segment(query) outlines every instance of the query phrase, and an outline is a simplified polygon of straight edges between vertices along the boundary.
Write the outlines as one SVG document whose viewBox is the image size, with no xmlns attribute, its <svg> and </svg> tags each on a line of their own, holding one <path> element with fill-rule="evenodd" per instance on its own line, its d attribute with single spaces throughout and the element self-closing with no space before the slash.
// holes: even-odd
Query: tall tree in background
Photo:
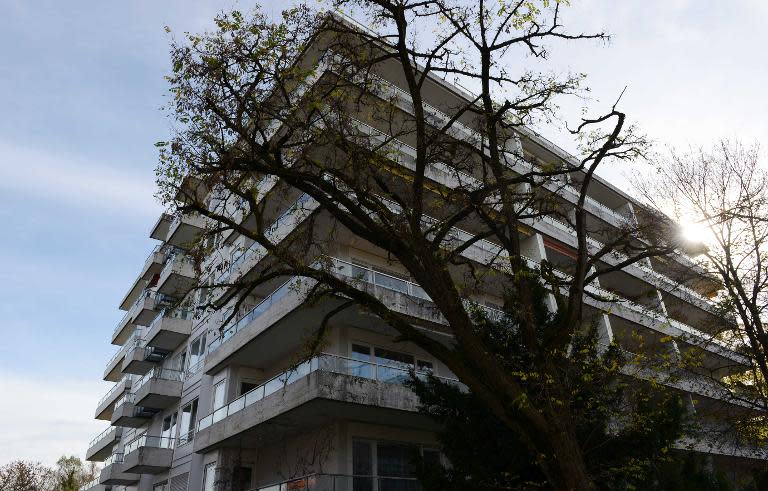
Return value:
<svg viewBox="0 0 768 491">
<path fill-rule="evenodd" d="M 722 324 L 714 334 L 748 356 L 753 364 L 752 369 L 724 379 L 716 373 L 710 375 L 719 382 L 732 386 L 743 399 L 768 408 L 768 334 L 766 323 L 768 319 L 768 169 L 759 145 L 747 146 L 737 140 L 722 140 L 711 148 L 699 148 L 684 152 L 673 152 L 658 164 L 656 177 L 637 179 L 637 187 L 650 206 L 682 222 L 694 224 L 700 235 L 698 265 L 704 273 L 719 280 L 722 287 L 716 298 L 723 312 L 736 317 L 732 322 Z M 751 436 L 766 437 L 765 417 L 754 414 L 735 418 L 740 429 L 747 429 Z M 758 439 L 758 444 L 765 444 L 764 440 Z"/>
<path fill-rule="evenodd" d="M 31 462 L 19 460 L 0 467 L 0 490 L 7 491 L 48 491 L 53 489 L 55 482 L 51 469 L 38 462 Z"/>
<path fill-rule="evenodd" d="M 674 393 L 634 391 L 622 383 L 623 357 L 598 343 L 600 309 L 586 310 L 585 298 L 593 298 L 609 310 L 613 297 L 594 287 L 599 277 L 654 256 L 670 254 L 678 247 L 662 224 L 624 220 L 618 227 L 591 226 L 584 208 L 596 168 L 642 157 L 647 144 L 617 107 L 579 122 L 572 132 L 584 145 L 581 157 L 540 162 L 523 153 L 520 141 L 530 135 L 526 125 L 559 120 L 556 102 L 560 96 L 580 93 L 583 75 L 519 69 L 524 58 L 545 62 L 553 43 L 606 39 L 606 35 L 569 32 L 562 24 L 562 2 L 338 0 L 330 5 L 354 10 L 376 33 L 332 14 L 318 15 L 304 4 L 286 12 L 277 24 L 258 11 L 248 16 L 236 11 L 217 18 L 217 31 L 191 36 L 172 47 L 171 116 L 178 131 L 170 142 L 158 142 L 162 156 L 158 172 L 161 198 L 178 214 L 198 214 L 208 219 L 207 231 L 191 251 L 200 261 L 204 310 L 221 312 L 225 329 L 257 303 L 255 292 L 294 277 L 293 286 L 312 301 L 336 301 L 308 345 L 315 351 L 337 314 L 354 307 L 376 315 L 397 331 L 399 340 L 411 341 L 447 365 L 469 389 L 478 403 L 518 442 L 535 478 L 555 489 L 595 489 L 598 480 L 613 472 L 622 479 L 640 479 L 684 432 L 681 402 Z M 364 275 L 332 258 L 338 245 L 352 240 L 365 243 L 403 269 L 419 290 L 421 308 L 430 309 L 448 325 L 454 342 L 440 342 L 364 285 Z M 576 237 L 573 262 L 532 264 L 526 257 L 536 246 L 529 231 L 537 219 L 561 221 Z M 235 259 L 211 257 L 211 244 L 230 231 L 248 238 L 248 250 L 267 258 L 256 273 L 240 274 Z M 485 288 L 497 288 L 508 323 L 499 331 L 478 328 L 489 320 L 480 306 L 464 300 Z M 285 225 L 274 214 L 275 202 L 295 200 L 290 218 L 302 233 L 281 235 Z M 458 95 L 439 86 L 443 78 L 460 81 L 477 89 L 476 96 Z M 611 448 L 613 468 L 606 468 L 588 456 L 598 448 Z M 635 436 L 647 445 L 617 444 Z M 601 246 L 587 240 L 589 233 L 602 237 Z M 571 193 L 573 202 L 563 202 L 562 193 Z"/>
</svg>

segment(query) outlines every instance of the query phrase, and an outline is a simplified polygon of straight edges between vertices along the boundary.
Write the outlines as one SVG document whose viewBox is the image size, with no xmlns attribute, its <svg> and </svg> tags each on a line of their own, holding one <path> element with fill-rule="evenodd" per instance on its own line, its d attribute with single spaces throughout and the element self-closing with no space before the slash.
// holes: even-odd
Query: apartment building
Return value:
<svg viewBox="0 0 768 491">
<path fill-rule="evenodd" d="M 413 449 L 436 462 L 442 460 L 433 422 L 417 412 L 417 397 L 402 384 L 412 370 L 429 371 L 449 381 L 457 379 L 442 363 L 412 344 L 393 341 L 395 332 L 381 320 L 357 309 L 346 311 L 333 322 L 323 354 L 302 360 L 303 341 L 338 300 L 307 304 L 308 283 L 285 277 L 261 284 L 229 323 L 230 309 L 200 313 L 197 307 L 225 290 L 190 290 L 204 280 L 187 252 L 210 225 L 198 215 L 162 216 L 153 226 L 149 236 L 158 240 L 118 308 L 126 312 L 110 336 L 117 350 L 104 369 L 104 379 L 115 384 L 96 405 L 95 418 L 105 421 L 106 429 L 91 440 L 85 457 L 105 464 L 101 474 L 87 489 L 201 491 L 219 489 L 296 490 L 418 490 L 408 463 Z M 748 360 L 721 341 L 713 340 L 708 329 L 720 322 L 707 296 L 718 288 L 704 278 L 687 286 L 681 284 L 695 264 L 682 252 L 674 257 L 648 260 L 604 276 L 592 288 L 619 299 L 609 305 L 594 298 L 585 298 L 590 312 L 598 318 L 603 342 L 618 340 L 625 350 L 641 349 L 632 333 L 641 331 L 645 345 L 661 345 L 681 354 L 697 346 L 704 350 L 703 364 L 710 370 L 733 374 L 748 366 Z M 327 259 L 340 279 L 354 281 L 420 326 L 449 341 L 447 324 L 430 306 L 429 296 L 399 267 L 355 235 L 341 233 L 333 253 Z M 260 181 L 261 196 L 270 202 L 273 224 L 269 234 L 275 242 L 302 232 L 309 217 L 324 218 L 322 208 L 311 198 L 275 178 Z M 218 236 L 206 264 L 224 263 L 212 280 L 217 283 L 254 274 L 274 261 L 260 245 L 231 230 Z M 545 259 L 567 268 L 576 239 L 572 228 L 553 217 L 530 221 L 523 243 L 526 257 L 534 263 Z M 585 206 L 595 229 L 617 227 L 639 218 L 631 197 L 599 178 L 591 187 Z M 700 446 L 697 442 L 681 442 L 735 472 L 746 460 L 767 458 L 762 450 L 729 444 Z M 520 173 L 532 164 L 573 158 L 547 140 L 527 131 L 518 141 L 526 158 L 519 161 Z M 672 382 L 690 398 L 692 408 L 722 403 L 725 396 L 715 384 L 694 378 Z M 423 89 L 436 119 L 445 119 L 439 108 L 441 99 L 469 97 L 461 89 L 434 78 Z M 462 253 L 482 267 L 492 267 L 501 247 L 484 239 Z M 469 300 L 498 316 L 499 292 L 491 289 Z M 456 187 L 455 176 L 436 167 L 428 176 L 436 185 Z M 409 111 L 409 96 L 392 80 L 387 86 L 405 112 Z M 405 142 L 397 146 L 398 164 L 408 167 L 416 152 Z M 566 184 L 557 188 L 563 203 L 575 203 L 578 191 Z M 248 221 L 249 211 L 241 207 L 227 211 L 239 221 Z M 373 134 L 379 130 L 360 120 L 359 127 Z M 602 246 L 597 235 L 589 240 L 593 251 Z M 622 257 L 607 255 L 605 264 L 617 264 Z M 185 184 L 194 188 L 196 179 L 189 177 Z M 211 207 L 219 206 L 211 192 Z M 456 228 L 457 235 L 472 233 Z"/>
</svg>

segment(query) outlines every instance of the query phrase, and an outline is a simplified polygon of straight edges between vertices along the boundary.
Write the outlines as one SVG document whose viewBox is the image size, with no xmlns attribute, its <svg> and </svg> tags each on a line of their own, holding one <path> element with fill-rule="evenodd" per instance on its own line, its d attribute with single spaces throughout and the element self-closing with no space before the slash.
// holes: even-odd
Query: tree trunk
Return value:
<svg viewBox="0 0 768 491">
<path fill-rule="evenodd" d="M 555 423 L 548 437 L 548 441 L 554 446 L 547 457 L 548 463 L 543 467 L 546 476 L 555 489 L 566 491 L 585 491 L 594 490 L 595 486 L 587 471 L 582 452 L 575 435 L 568 428 L 561 428 L 559 423 Z"/>
</svg>

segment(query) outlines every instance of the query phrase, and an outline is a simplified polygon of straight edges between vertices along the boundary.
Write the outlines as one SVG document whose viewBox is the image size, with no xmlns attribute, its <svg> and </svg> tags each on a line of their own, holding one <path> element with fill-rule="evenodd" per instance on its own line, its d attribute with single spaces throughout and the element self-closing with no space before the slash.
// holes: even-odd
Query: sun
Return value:
<svg viewBox="0 0 768 491">
<path fill-rule="evenodd" d="M 693 244 L 706 244 L 712 241 L 713 236 L 711 228 L 710 228 L 705 224 L 695 220 L 687 220 L 680 223 L 681 235 L 684 240 Z"/>
</svg>

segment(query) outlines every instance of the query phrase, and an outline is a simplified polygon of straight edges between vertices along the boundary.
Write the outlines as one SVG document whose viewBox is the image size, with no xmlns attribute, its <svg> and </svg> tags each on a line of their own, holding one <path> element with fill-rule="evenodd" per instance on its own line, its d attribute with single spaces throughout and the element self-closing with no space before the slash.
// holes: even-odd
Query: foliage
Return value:
<svg viewBox="0 0 768 491">
<path fill-rule="evenodd" d="M 49 467 L 40 463 L 21 460 L 15 461 L 0 467 L 0 490 L 7 491 L 77 491 L 80 487 L 94 479 L 99 471 L 98 466 L 93 462 L 83 463 L 77 456 L 61 456 L 54 467 Z"/>
<path fill-rule="evenodd" d="M 494 338 L 492 355 L 509 372 L 529 388 L 528 392 L 554 405 L 569 407 L 570 424 L 575 428 L 580 447 L 584 449 L 588 471 L 601 489 L 641 489 L 657 476 L 657 469 L 675 460 L 670 453 L 673 443 L 690 429 L 686 409 L 679 395 L 671 390 L 631 381 L 619 369 L 631 360 L 614 345 L 601 350 L 595 329 L 588 329 L 574 339 L 567 354 L 543 353 L 539 347 L 526 342 L 519 329 L 520 319 L 513 295 L 507 295 L 507 305 L 511 307 L 501 320 L 491 321 L 478 311 L 477 327 L 483 336 Z M 518 433 L 510 430 L 490 412 L 475 395 L 434 377 L 423 380 L 412 376 L 411 385 L 421 399 L 421 410 L 441 424 L 440 440 L 442 449 L 451 463 L 447 469 L 421 466 L 421 478 L 426 490 L 459 489 L 494 490 L 552 488 L 533 455 L 526 451 Z M 567 375 L 569 397 L 561 400 L 542 378 L 536 359 L 543 356 L 560 357 L 557 364 Z M 556 315 L 548 312 L 543 287 L 537 290 L 541 330 L 537 340 L 544 340 L 556 321 Z M 544 401 L 530 401 L 531 405 L 538 406 Z M 461 356 L 461 346 L 455 348 Z"/>
<path fill-rule="evenodd" d="M 4 491 L 48 491 L 53 489 L 54 485 L 54 481 L 51 469 L 38 462 L 30 462 L 19 460 L 0 467 L 0 488 Z"/>
</svg>

